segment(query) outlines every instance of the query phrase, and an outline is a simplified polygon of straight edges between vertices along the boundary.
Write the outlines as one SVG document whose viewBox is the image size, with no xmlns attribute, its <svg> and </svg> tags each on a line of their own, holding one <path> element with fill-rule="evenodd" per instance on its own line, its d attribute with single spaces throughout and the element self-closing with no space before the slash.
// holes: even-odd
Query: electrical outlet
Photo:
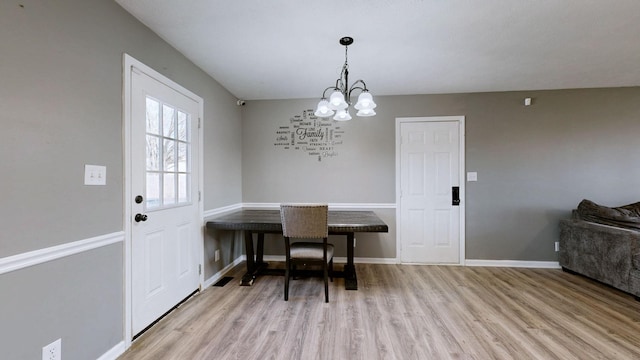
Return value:
<svg viewBox="0 0 640 360">
<path fill-rule="evenodd" d="M 557 240 L 555 243 L 555 252 L 559 252 L 559 243 Z"/>
<path fill-rule="evenodd" d="M 59 339 L 43 347 L 42 352 L 42 359 L 45 360 L 61 360 L 61 339 Z"/>
<path fill-rule="evenodd" d="M 216 262 L 220 260 L 220 250 L 218 249 L 219 250 L 215 250 L 214 257 L 214 261 Z"/>
</svg>

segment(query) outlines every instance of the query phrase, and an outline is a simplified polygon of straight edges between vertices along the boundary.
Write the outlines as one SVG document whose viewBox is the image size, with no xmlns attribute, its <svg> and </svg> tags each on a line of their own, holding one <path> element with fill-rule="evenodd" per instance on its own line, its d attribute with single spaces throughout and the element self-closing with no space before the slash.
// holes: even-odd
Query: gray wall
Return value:
<svg viewBox="0 0 640 360">
<path fill-rule="evenodd" d="M 0 133 L 0 190 L 2 205 L 0 209 L 0 258 L 121 231 L 123 227 L 122 56 L 127 53 L 204 98 L 205 161 L 204 210 L 240 203 L 241 199 L 241 124 L 240 111 L 232 95 L 111 0 L 68 0 L 46 1 L 0 1 L 0 122 L 2 126 Z M 50 262 L 0 275 L 0 341 L 1 357 L 9 359 L 40 359 L 41 347 L 62 336 L 63 359 L 95 359 L 123 340 L 123 244 L 118 243 Z M 107 186 L 83 186 L 84 164 L 106 165 L 107 169 Z"/>
<path fill-rule="evenodd" d="M 2 294 L 0 301 L 0 332 L 2 336 L 0 343 L 3 359 L 41 359 L 41 347 L 62 338 L 62 359 L 95 359 L 123 340 L 123 279 L 122 244 L 114 244 L 12 272 L 0 275 L 0 290 Z"/>
<path fill-rule="evenodd" d="M 478 172 L 478 181 L 466 183 L 466 259 L 494 260 L 557 261 L 553 243 L 558 239 L 558 220 L 566 216 L 584 197 L 612 207 L 640 200 L 640 148 L 637 143 L 640 130 L 640 88 L 626 88 L 407 96 L 376 96 L 378 115 L 372 118 L 356 118 L 345 124 L 344 143 L 338 156 L 319 162 L 305 153 L 284 150 L 274 145 L 274 133 L 278 126 L 287 124 L 289 118 L 313 107 L 318 100 L 249 101 L 243 109 L 243 202 L 322 201 L 342 203 L 395 203 L 395 117 L 462 115 L 466 116 L 466 170 Z M 364 251 L 362 242 L 356 252 L 379 258 L 395 257 L 395 237 L 391 236 L 392 246 L 379 247 L 374 251 Z M 533 97 L 533 106 L 523 107 L 524 97 Z"/>
<path fill-rule="evenodd" d="M 338 155 L 318 162 L 317 158 L 301 151 L 286 150 L 275 146 L 277 126 L 289 125 L 292 116 L 301 115 L 304 110 L 313 109 L 318 100 L 284 100 L 282 101 L 249 101 L 242 107 L 243 129 L 243 202 L 250 202 L 323 201 L 331 203 L 395 203 L 395 160 L 394 119 L 379 115 L 375 117 L 363 118 L 355 118 L 351 121 L 338 123 L 344 131 L 343 144 L 335 147 Z"/>
</svg>

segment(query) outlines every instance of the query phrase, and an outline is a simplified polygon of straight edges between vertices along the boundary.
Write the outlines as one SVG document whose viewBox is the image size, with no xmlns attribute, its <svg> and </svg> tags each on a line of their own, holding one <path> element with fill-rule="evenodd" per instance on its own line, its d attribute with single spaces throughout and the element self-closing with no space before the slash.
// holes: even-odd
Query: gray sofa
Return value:
<svg viewBox="0 0 640 360">
<path fill-rule="evenodd" d="M 636 300 L 640 300 L 640 231 L 635 224 L 628 226 L 618 223 L 619 217 L 615 211 L 622 212 L 626 221 L 633 218 L 635 214 L 628 214 L 626 207 L 614 208 L 602 207 L 587 200 L 583 200 L 577 210 L 573 210 L 571 219 L 561 220 L 560 226 L 559 262 L 563 270 L 583 275 L 614 287 L 635 296 Z M 591 215 L 604 213 L 605 217 L 601 222 L 599 217 Z M 615 215 L 618 219 L 612 219 L 611 213 Z"/>
</svg>

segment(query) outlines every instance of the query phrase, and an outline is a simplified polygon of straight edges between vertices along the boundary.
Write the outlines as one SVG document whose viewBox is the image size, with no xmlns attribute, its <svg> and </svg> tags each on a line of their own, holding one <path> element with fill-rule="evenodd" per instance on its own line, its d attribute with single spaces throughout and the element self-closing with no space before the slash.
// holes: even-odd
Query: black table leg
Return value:
<svg viewBox="0 0 640 360">
<path fill-rule="evenodd" d="M 256 260 L 256 264 L 259 266 L 264 263 L 263 259 L 264 249 L 264 233 L 258 233 L 257 246 Z"/>
<path fill-rule="evenodd" d="M 253 239 L 253 233 L 250 231 L 244 231 L 245 239 L 245 248 L 247 259 L 246 263 L 247 271 L 243 276 L 240 283 L 241 286 L 251 286 L 256 278 L 260 273 L 264 272 L 268 264 L 263 261 L 264 251 L 264 233 L 258 233 L 257 242 L 257 252 L 254 252 Z"/>
<path fill-rule="evenodd" d="M 354 263 L 354 233 L 347 233 L 347 263 L 344 267 L 344 272 L 345 290 L 358 290 L 357 282 L 357 278 Z"/>
<path fill-rule="evenodd" d="M 240 283 L 241 286 L 251 286 L 255 278 L 254 273 L 256 269 L 254 260 L 254 256 L 253 237 L 251 231 L 245 230 L 244 233 L 244 237 L 246 257 L 246 262 L 247 272 L 243 276 Z"/>
</svg>

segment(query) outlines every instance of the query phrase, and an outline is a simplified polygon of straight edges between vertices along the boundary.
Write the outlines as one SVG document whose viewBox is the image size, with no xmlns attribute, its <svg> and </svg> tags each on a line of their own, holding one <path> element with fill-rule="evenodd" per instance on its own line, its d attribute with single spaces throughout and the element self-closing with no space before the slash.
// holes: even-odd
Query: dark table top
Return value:
<svg viewBox="0 0 640 360">
<path fill-rule="evenodd" d="M 243 209 L 223 215 L 207 218 L 206 227 L 210 229 L 233 230 L 245 230 L 271 232 L 281 232 L 282 228 L 280 214 L 280 210 L 247 210 Z M 388 232 L 388 226 L 372 211 L 340 211 L 330 210 L 328 214 L 329 232 L 334 233 L 371 232 Z"/>
</svg>

